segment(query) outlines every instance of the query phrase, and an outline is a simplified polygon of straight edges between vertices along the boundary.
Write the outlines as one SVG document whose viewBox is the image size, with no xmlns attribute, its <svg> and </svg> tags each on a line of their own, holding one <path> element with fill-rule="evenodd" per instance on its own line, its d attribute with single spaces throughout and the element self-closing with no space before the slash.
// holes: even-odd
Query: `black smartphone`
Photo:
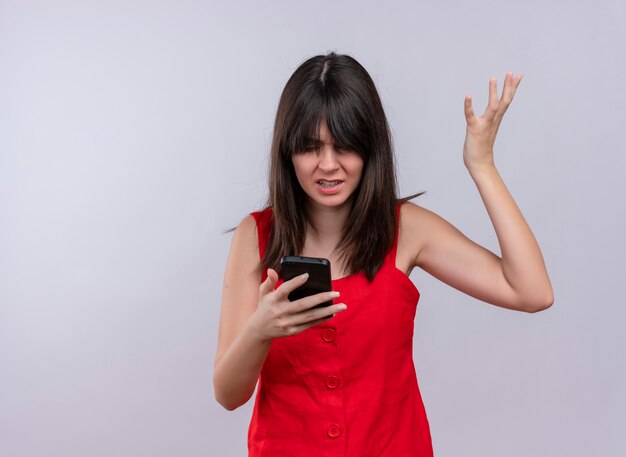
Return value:
<svg viewBox="0 0 626 457">
<path fill-rule="evenodd" d="M 332 290 L 330 263 L 328 259 L 302 256 L 286 256 L 281 259 L 280 272 L 281 278 L 286 281 L 305 273 L 309 273 L 309 278 L 303 285 L 295 289 L 288 295 L 288 300 L 293 301 L 311 295 Z M 332 305 L 332 300 L 314 306 L 310 309 Z"/>
</svg>

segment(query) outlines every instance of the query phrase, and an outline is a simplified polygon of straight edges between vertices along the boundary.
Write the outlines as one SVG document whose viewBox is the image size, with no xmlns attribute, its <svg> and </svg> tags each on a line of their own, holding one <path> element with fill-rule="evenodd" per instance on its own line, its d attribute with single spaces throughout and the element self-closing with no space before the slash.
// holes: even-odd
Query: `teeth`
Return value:
<svg viewBox="0 0 626 457">
<path fill-rule="evenodd" d="M 323 186 L 321 187 L 333 187 L 341 182 L 342 181 L 325 181 L 321 180 L 317 182 Z"/>
</svg>

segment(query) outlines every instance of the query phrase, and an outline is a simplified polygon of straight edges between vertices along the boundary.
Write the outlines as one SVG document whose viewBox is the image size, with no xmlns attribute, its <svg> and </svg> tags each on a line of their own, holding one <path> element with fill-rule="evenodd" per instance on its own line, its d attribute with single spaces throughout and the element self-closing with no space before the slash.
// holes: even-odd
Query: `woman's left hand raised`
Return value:
<svg viewBox="0 0 626 457">
<path fill-rule="evenodd" d="M 522 80 L 522 75 L 515 75 L 509 71 L 505 77 L 502 97 L 498 99 L 496 80 L 495 76 L 489 80 L 489 100 L 485 112 L 479 117 L 475 116 L 472 105 L 472 99 L 471 95 L 466 96 L 464 106 L 467 126 L 463 152 L 464 165 L 471 171 L 486 166 L 494 166 L 493 149 L 496 137 L 501 121 L 511 102 L 518 86 Z"/>
</svg>

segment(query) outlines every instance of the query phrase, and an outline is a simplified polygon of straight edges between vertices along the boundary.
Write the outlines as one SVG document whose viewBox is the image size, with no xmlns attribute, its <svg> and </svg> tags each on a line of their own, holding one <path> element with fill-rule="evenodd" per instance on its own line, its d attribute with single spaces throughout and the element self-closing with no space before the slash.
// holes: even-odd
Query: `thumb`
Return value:
<svg viewBox="0 0 626 457">
<path fill-rule="evenodd" d="M 261 295 L 265 295 L 270 293 L 273 291 L 276 284 L 278 280 L 278 274 L 274 269 L 268 268 L 267 271 L 267 276 L 266 280 L 262 283 L 260 287 L 260 291 Z"/>
</svg>

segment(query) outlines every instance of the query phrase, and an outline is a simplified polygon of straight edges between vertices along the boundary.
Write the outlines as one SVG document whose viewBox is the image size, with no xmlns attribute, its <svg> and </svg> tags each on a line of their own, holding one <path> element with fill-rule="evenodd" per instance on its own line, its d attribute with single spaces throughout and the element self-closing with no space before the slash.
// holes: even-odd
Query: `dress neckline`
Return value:
<svg viewBox="0 0 626 457">
<path fill-rule="evenodd" d="M 398 268 L 395 263 L 389 264 L 386 261 L 381 268 L 381 270 L 385 268 L 391 270 L 391 273 L 398 275 L 403 279 L 401 279 L 410 289 L 415 291 L 418 295 L 418 297 L 421 295 L 418 288 L 406 273 Z M 355 273 L 343 277 L 331 280 L 331 284 L 341 283 L 345 281 L 358 276 L 365 277 L 365 273 L 363 271 Z"/>
</svg>

